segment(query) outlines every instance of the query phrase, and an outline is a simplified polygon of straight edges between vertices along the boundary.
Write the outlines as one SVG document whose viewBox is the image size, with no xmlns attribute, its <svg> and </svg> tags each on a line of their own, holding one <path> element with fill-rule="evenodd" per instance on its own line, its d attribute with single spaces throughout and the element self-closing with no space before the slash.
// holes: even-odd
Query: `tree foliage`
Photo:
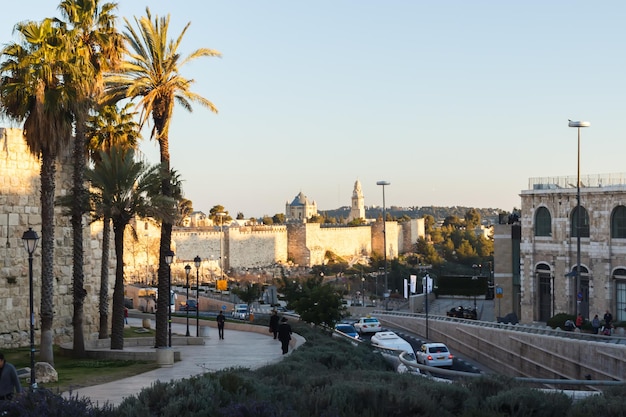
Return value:
<svg viewBox="0 0 626 417">
<path fill-rule="evenodd" d="M 288 307 L 292 309 L 300 315 L 301 320 L 318 325 L 324 324 L 332 328 L 342 317 L 342 298 L 332 285 L 323 282 L 323 276 L 314 273 L 312 276 L 298 281 L 293 281 L 286 277 L 283 277 L 281 290 L 285 295 L 288 302 Z"/>
</svg>

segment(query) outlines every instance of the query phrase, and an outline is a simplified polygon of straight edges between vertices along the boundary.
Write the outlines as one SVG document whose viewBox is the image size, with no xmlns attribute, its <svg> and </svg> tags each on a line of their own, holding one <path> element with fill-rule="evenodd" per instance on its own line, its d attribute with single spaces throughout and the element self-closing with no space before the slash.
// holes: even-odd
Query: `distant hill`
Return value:
<svg viewBox="0 0 626 417">
<path fill-rule="evenodd" d="M 456 206 L 452 207 L 425 206 L 421 207 L 400 207 L 392 206 L 385 209 L 394 218 L 399 218 L 405 215 L 415 219 L 424 217 L 426 215 L 432 215 L 437 222 L 443 221 L 446 217 L 454 215 L 462 219 L 471 207 Z M 483 223 L 494 224 L 498 224 L 498 214 L 506 211 L 501 209 L 493 208 L 474 208 L 480 213 Z M 350 212 L 350 207 L 346 206 L 337 209 L 329 210 L 319 210 L 320 214 L 324 214 L 328 217 L 333 217 L 337 219 L 343 219 L 347 218 Z M 375 219 L 382 215 L 382 207 L 366 207 L 366 218 Z"/>
</svg>

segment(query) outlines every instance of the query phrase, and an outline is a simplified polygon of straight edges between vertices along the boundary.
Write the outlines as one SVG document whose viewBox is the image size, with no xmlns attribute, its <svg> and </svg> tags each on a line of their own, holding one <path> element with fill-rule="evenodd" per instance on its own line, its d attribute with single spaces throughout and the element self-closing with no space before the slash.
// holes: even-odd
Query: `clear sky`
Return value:
<svg viewBox="0 0 626 417">
<path fill-rule="evenodd" d="M 622 124 L 626 101 L 626 2 L 620 1 L 420 1 L 328 0 L 304 1 L 120 0 L 118 15 L 130 19 L 143 15 L 148 4 L 153 14 L 171 15 L 171 38 L 177 37 L 187 22 L 192 22 L 183 42 L 184 55 L 201 46 L 219 50 L 223 58 L 203 58 L 181 69 L 183 75 L 196 81 L 191 89 L 212 101 L 219 109 L 217 116 L 196 104 L 192 114 L 177 106 L 170 133 L 171 162 L 184 180 L 185 196 L 194 202 L 194 209 L 206 212 L 219 203 L 233 215 L 242 211 L 245 217 L 280 214 L 300 191 L 318 204 L 319 211 L 349 205 L 355 180 L 361 180 L 366 205 L 382 205 L 382 189 L 375 183 L 380 180 L 392 182 L 385 190 L 386 206 L 469 206 L 509 210 L 520 205 L 519 191 L 527 189 L 529 177 L 577 175 L 577 132 L 566 124 L 569 119 L 590 121 L 592 127 L 582 130 L 581 175 L 625 172 L 626 126 Z M 5 5 L 0 16 L 0 44 L 12 41 L 12 28 L 16 22 L 58 15 L 56 0 L 33 0 Z M 158 162 L 157 144 L 146 139 L 142 147 L 152 162 Z"/>
</svg>

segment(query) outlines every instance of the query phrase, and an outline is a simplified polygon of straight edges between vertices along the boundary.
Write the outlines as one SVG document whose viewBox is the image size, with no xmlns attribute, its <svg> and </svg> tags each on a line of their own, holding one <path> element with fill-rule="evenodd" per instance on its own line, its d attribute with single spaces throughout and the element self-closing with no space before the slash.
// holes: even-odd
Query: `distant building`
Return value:
<svg viewBox="0 0 626 417">
<path fill-rule="evenodd" d="M 350 213 L 347 219 L 347 222 L 357 219 L 365 219 L 365 210 L 364 197 L 362 191 L 361 184 L 358 179 L 355 183 L 352 198 L 352 202 L 351 206 Z"/>
<path fill-rule="evenodd" d="M 318 214 L 317 209 L 317 205 L 315 201 L 310 202 L 306 196 L 301 192 L 294 198 L 290 205 L 287 201 L 285 213 L 287 222 L 292 221 L 305 222 L 313 216 Z"/>
<path fill-rule="evenodd" d="M 522 322 L 545 321 L 554 314 L 581 312 L 584 318 L 591 319 L 596 313 L 601 317 L 608 308 L 616 321 L 626 321 L 626 174 L 612 175 L 585 176 L 580 191 L 580 213 L 577 212 L 577 179 L 569 177 L 543 178 L 530 178 L 529 189 L 521 192 L 521 237 L 520 250 Z M 580 265 L 577 265 L 577 243 L 580 235 Z M 581 282 L 577 283 L 577 266 Z"/>
</svg>

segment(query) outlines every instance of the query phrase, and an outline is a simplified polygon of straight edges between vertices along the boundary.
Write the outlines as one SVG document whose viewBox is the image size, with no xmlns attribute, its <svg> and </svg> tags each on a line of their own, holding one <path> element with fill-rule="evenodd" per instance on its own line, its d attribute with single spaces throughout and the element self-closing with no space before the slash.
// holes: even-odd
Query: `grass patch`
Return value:
<svg viewBox="0 0 626 417">
<path fill-rule="evenodd" d="M 39 386 L 58 393 L 72 390 L 82 387 L 91 386 L 113 381 L 142 373 L 158 368 L 157 362 L 151 361 L 111 360 L 75 359 L 62 355 L 59 346 L 54 346 L 54 367 L 58 374 L 58 381 L 39 385 Z M 30 367 L 30 348 L 21 348 L 4 350 L 5 359 L 14 365 L 17 369 Z M 28 388 L 30 381 L 29 377 L 21 380 L 23 388 Z M 35 362 L 39 362 L 38 353 L 35 354 Z"/>
</svg>

